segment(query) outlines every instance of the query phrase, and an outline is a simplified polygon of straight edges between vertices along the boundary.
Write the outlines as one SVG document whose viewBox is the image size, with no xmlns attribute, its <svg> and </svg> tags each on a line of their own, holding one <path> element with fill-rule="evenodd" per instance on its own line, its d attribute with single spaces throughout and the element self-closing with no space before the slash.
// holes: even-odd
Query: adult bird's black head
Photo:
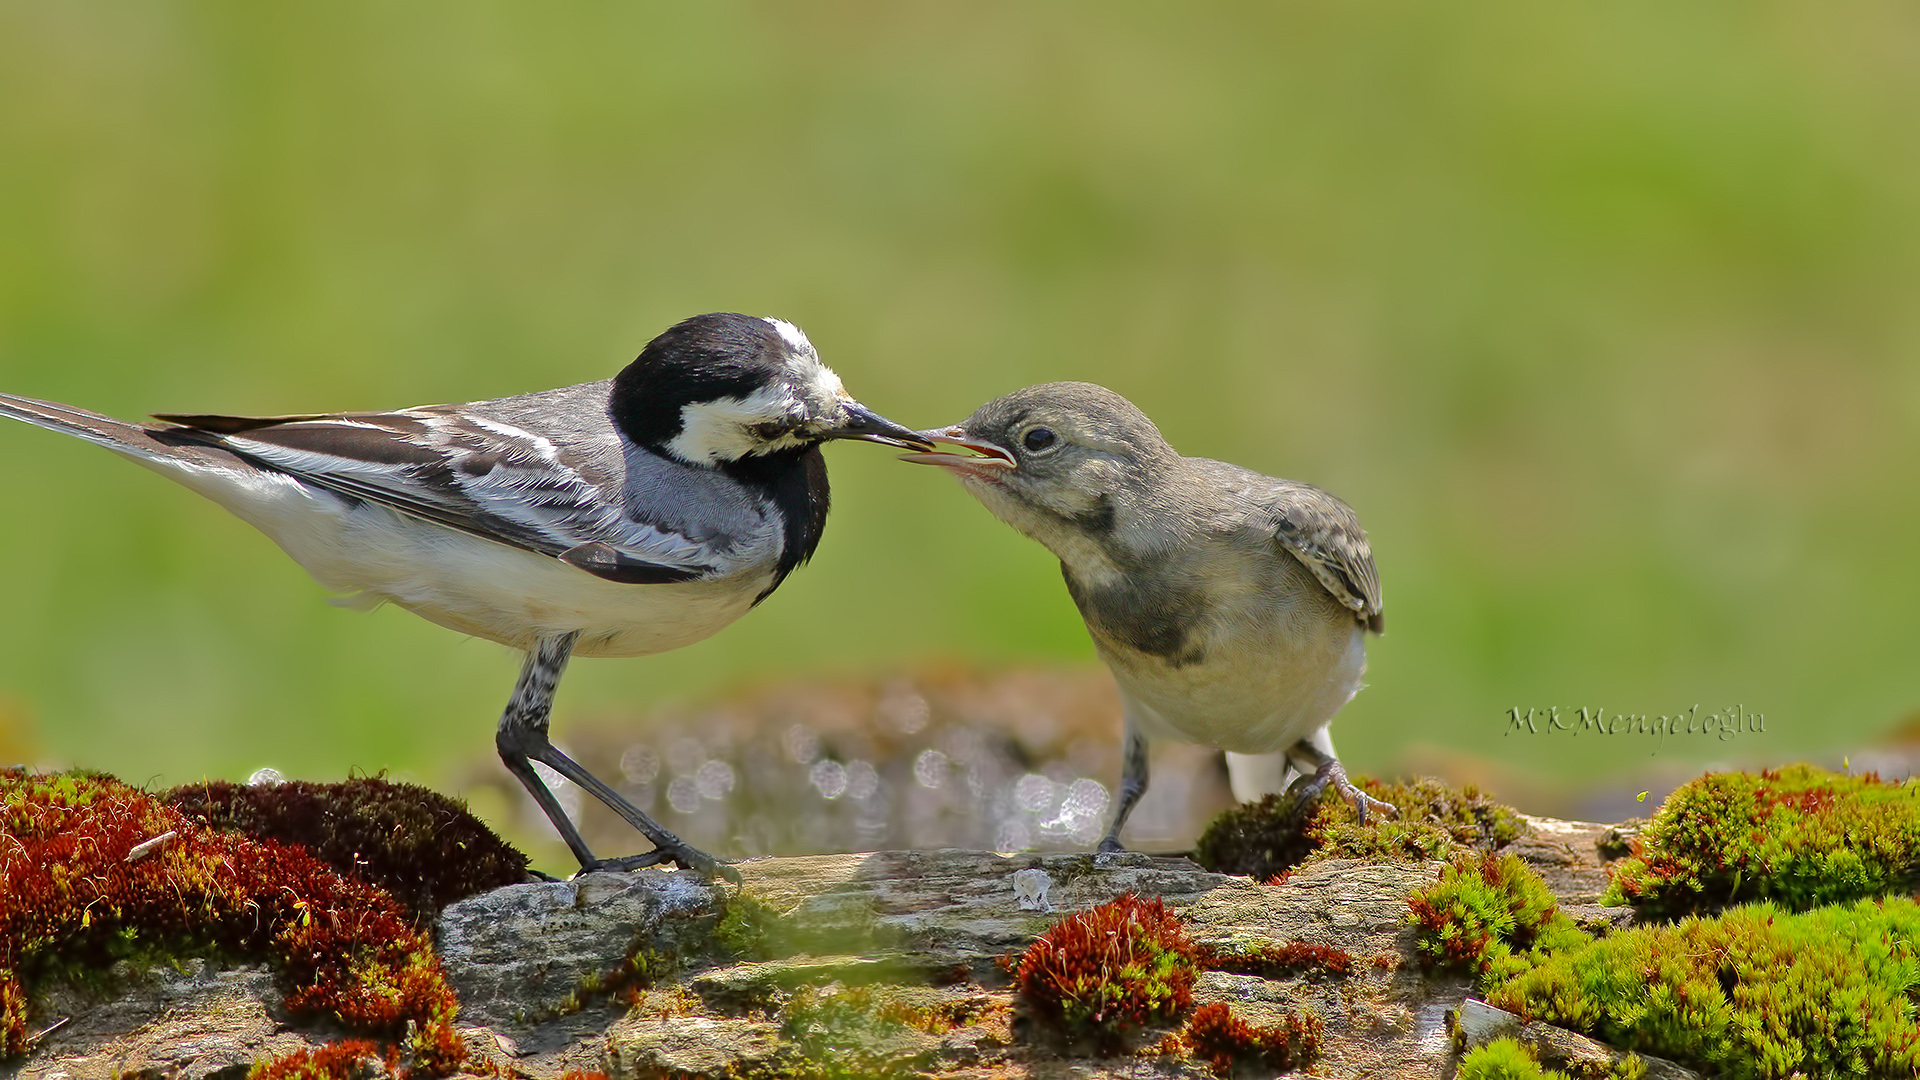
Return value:
<svg viewBox="0 0 1920 1080">
<path fill-rule="evenodd" d="M 690 465 L 721 467 L 759 457 L 793 457 L 830 439 L 851 438 L 919 449 L 931 448 L 922 436 L 867 409 L 846 392 L 839 377 L 820 360 L 812 344 L 796 326 L 780 320 L 716 312 L 686 319 L 657 336 L 614 380 L 610 406 L 612 419 L 633 442 Z"/>
<path fill-rule="evenodd" d="M 691 316 L 660 334 L 614 379 L 609 407 L 612 420 L 633 443 L 686 465 L 717 469 L 768 499 L 784 520 L 783 548 L 772 582 L 754 602 L 769 596 L 791 570 L 810 558 L 822 537 L 831 494 L 820 444 L 832 439 L 858 439 L 918 450 L 933 449 L 925 437 L 870 410 L 847 394 L 838 375 L 823 364 L 806 336 L 790 322 L 731 313 Z"/>
</svg>

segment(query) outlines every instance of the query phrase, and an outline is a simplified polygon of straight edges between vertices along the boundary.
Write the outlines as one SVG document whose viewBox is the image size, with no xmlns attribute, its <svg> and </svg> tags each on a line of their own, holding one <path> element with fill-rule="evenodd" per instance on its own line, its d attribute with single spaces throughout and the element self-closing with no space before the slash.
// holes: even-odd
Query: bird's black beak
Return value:
<svg viewBox="0 0 1920 1080">
<path fill-rule="evenodd" d="M 854 401 L 846 407 L 846 421 L 838 427 L 821 432 L 817 437 L 823 439 L 858 439 L 920 451 L 933 449 L 932 444 L 920 433 L 889 420 Z"/>
</svg>

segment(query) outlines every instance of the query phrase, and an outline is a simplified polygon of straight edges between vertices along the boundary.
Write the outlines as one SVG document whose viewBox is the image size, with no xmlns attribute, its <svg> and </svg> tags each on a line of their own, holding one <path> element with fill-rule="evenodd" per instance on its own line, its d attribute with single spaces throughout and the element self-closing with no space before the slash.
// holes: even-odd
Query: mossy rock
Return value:
<svg viewBox="0 0 1920 1080">
<path fill-rule="evenodd" d="M 1472 1049 L 1462 1056 L 1455 1080 L 1569 1080 L 1566 1074 L 1544 1068 L 1528 1049 L 1512 1038 L 1501 1038 Z"/>
<path fill-rule="evenodd" d="M 1286 873 L 1305 862 L 1336 858 L 1413 863 L 1449 858 L 1457 849 L 1496 850 L 1516 840 L 1526 828 L 1519 814 L 1469 785 L 1455 789 L 1436 779 L 1424 778 L 1388 783 L 1363 777 L 1359 784 L 1369 795 L 1395 805 L 1397 813 L 1390 817 L 1375 813 L 1363 827 L 1355 811 L 1336 791 L 1324 791 L 1313 806 L 1303 810 L 1292 793 L 1275 795 L 1230 809 L 1211 821 L 1196 845 L 1195 861 L 1213 872 L 1246 875 L 1262 880 Z"/>
<path fill-rule="evenodd" d="M 501 839 L 459 801 L 417 785 L 390 782 L 379 776 L 329 783 L 298 781 L 241 785 L 223 781 L 193 783 L 168 790 L 159 797 L 203 826 L 302 846 L 339 871 L 377 885 L 409 909 L 417 925 L 426 925 L 446 906 L 477 893 L 527 880 L 528 858 Z"/>
<path fill-rule="evenodd" d="M 39 774 L 15 769 L 0 771 L 0 1018 L 0 1057 L 26 1051 L 29 989 L 53 979 L 86 981 L 129 959 L 149 963 L 198 957 L 271 963 L 286 987 L 284 1004 L 293 1014 L 405 1043 L 408 1060 L 433 1068 L 449 1067 L 465 1053 L 450 1025 L 457 1006 L 429 941 L 392 897 L 364 881 L 342 875 L 300 847 L 202 827 L 159 799 L 105 775 L 81 773 Z"/>
<path fill-rule="evenodd" d="M 1913 1077 L 1920 1069 L 1920 1026 L 1913 994 L 1920 980 L 1920 907 L 1907 898 L 1856 901 L 1797 914 L 1770 903 L 1740 906 L 1716 917 L 1689 917 L 1676 924 L 1635 928 L 1554 954 L 1488 993 L 1490 1005 L 1579 1031 L 1619 1047 L 1660 1055 L 1731 1080 L 1802 1076 Z"/>
<path fill-rule="evenodd" d="M 1716 909 L 1731 903 L 1767 899 L 1793 910 L 1912 889 L 1920 880 L 1920 781 L 1884 782 L 1875 775 L 1837 774 L 1804 764 L 1756 774 L 1709 774 L 1676 789 L 1633 843 L 1631 856 L 1618 863 L 1604 903 L 1631 903 L 1643 914 L 1670 917 Z"/>
<path fill-rule="evenodd" d="M 1479 977 L 1486 986 L 1517 974 L 1563 950 L 1582 948 L 1592 940 L 1559 911 L 1557 900 L 1539 876 L 1513 855 L 1460 853 L 1433 885 L 1411 894 L 1407 901 L 1416 931 L 1416 948 L 1424 966 L 1455 969 Z"/>
</svg>

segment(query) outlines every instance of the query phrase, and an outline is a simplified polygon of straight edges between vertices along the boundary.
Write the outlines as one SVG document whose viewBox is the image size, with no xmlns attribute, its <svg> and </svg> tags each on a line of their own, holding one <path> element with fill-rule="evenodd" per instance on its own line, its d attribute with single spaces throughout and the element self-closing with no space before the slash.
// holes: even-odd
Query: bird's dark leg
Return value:
<svg viewBox="0 0 1920 1080">
<path fill-rule="evenodd" d="M 1149 777 L 1148 744 L 1131 719 L 1126 720 L 1123 744 L 1123 767 L 1115 813 L 1106 836 L 1101 840 L 1097 850 L 1101 852 L 1121 852 L 1125 850 L 1118 837 L 1126 820 L 1148 787 Z"/>
<path fill-rule="evenodd" d="M 1342 765 L 1333 755 L 1324 728 L 1314 736 L 1300 740 L 1287 751 L 1288 758 L 1297 764 L 1303 762 L 1312 771 L 1294 782 L 1287 792 L 1295 798 L 1295 813 L 1303 817 L 1329 784 L 1354 806 L 1360 825 L 1365 826 L 1370 808 L 1379 810 L 1390 816 L 1397 816 L 1398 810 L 1393 805 L 1368 795 L 1349 779 Z"/>
<path fill-rule="evenodd" d="M 710 878 L 718 874 L 738 883 L 738 872 L 683 842 L 551 744 L 548 734 L 549 716 L 555 690 L 579 635 L 574 633 L 540 639 L 528 657 L 498 728 L 495 742 L 502 761 L 531 794 L 581 864 L 581 872 L 604 869 L 627 870 L 670 861 Z M 530 762 L 539 760 L 598 799 L 648 838 L 656 850 L 625 858 L 601 859 L 594 856 L 578 830 Z"/>
</svg>

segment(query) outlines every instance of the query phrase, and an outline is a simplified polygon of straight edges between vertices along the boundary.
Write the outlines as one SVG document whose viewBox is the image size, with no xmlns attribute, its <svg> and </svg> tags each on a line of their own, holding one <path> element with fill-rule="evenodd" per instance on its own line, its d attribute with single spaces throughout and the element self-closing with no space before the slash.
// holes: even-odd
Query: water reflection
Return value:
<svg viewBox="0 0 1920 1080">
<path fill-rule="evenodd" d="M 1103 832 L 1119 767 L 1119 706 L 1108 676 L 1102 669 L 989 673 L 942 669 L 872 680 L 778 684 L 698 707 L 670 706 L 639 717 L 563 717 L 560 724 L 573 754 L 598 775 L 621 777 L 621 793 L 695 845 L 729 857 L 882 849 L 960 847 L 1006 850 L 1089 850 Z M 1129 843 L 1151 851 L 1189 848 L 1203 823 L 1230 802 L 1217 753 L 1172 744 L 1155 748 L 1152 788 L 1129 823 Z M 581 828 L 596 851 L 627 852 L 642 846 L 625 825 L 573 789 L 564 792 L 570 811 L 583 802 Z M 472 778 L 511 794 L 514 788 L 477 765 Z M 529 824 L 542 819 L 526 802 Z"/>
</svg>

